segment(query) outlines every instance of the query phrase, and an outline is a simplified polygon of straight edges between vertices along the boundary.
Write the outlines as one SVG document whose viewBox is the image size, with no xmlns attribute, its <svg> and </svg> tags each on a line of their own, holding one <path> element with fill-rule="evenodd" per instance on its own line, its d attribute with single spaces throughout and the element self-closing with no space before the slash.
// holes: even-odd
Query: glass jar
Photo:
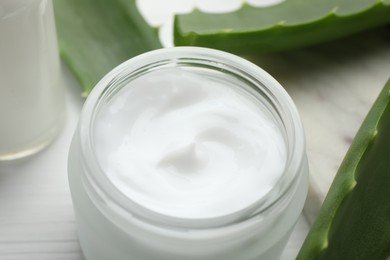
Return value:
<svg viewBox="0 0 390 260">
<path fill-rule="evenodd" d="M 100 81 L 86 100 L 70 150 L 68 164 L 69 180 L 77 223 L 79 237 L 83 251 L 87 259 L 96 260 L 123 260 L 127 259 L 148 260 L 152 259 L 167 260 L 201 259 L 206 260 L 223 260 L 278 259 L 299 216 L 304 204 L 308 187 L 308 169 L 305 148 L 304 133 L 298 113 L 290 97 L 275 79 L 255 65 L 239 57 L 223 52 L 209 49 L 193 47 L 177 47 L 153 51 L 128 60 L 111 71 Z M 287 157 L 284 162 L 274 162 L 284 165 L 282 173 L 273 186 L 266 194 L 248 206 L 236 212 L 215 217 L 177 217 L 151 210 L 149 205 L 130 199 L 113 183 L 105 172 L 97 155 L 94 136 L 96 118 L 105 110 L 108 103 L 123 94 L 122 89 L 131 88 L 136 79 L 147 79 L 152 74 L 167 68 L 185 70 L 190 73 L 195 73 L 202 78 L 226 83 L 228 89 L 231 83 L 246 93 L 243 97 L 266 110 L 282 135 Z"/>
<path fill-rule="evenodd" d="M 42 0 L 0 0 L 0 7 L 0 123 L 0 161 L 12 160 L 30 155 L 42 149 L 52 141 L 61 128 L 64 116 L 64 100 L 63 89 L 60 83 L 60 63 L 55 26 L 52 1 Z"/>
</svg>

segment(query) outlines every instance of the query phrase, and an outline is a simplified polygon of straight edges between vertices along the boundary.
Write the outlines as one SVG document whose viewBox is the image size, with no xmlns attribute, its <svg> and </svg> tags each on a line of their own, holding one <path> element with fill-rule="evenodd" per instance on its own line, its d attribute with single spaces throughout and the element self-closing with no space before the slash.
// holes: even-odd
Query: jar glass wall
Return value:
<svg viewBox="0 0 390 260">
<path fill-rule="evenodd" d="M 276 80 L 255 65 L 241 58 L 227 53 L 209 49 L 190 47 L 179 47 L 150 52 L 129 60 L 108 73 L 96 86 L 85 103 L 71 147 L 68 164 L 69 178 L 81 245 L 87 259 L 141 259 L 159 259 L 163 260 L 186 259 L 227 260 L 232 259 L 277 259 L 281 252 L 300 214 L 306 197 L 308 173 L 303 129 L 296 108 L 288 95 Z M 207 138 L 216 138 L 218 142 L 228 140 L 229 146 L 242 138 L 257 145 L 247 151 L 240 145 L 234 146 L 233 152 L 222 153 L 238 156 L 227 160 L 217 166 L 232 165 L 230 161 L 244 161 L 250 164 L 236 168 L 227 167 L 214 179 L 207 179 L 209 175 L 214 175 L 213 171 L 196 173 L 206 175 L 205 180 L 192 175 L 184 177 L 191 180 L 191 184 L 183 190 L 179 187 L 163 190 L 159 182 L 154 179 L 145 182 L 143 178 L 162 178 L 166 172 L 155 176 L 153 170 L 144 174 L 145 166 L 134 168 L 134 161 L 144 161 L 143 153 L 148 157 L 151 153 L 141 141 L 138 148 L 131 145 L 136 157 L 120 156 L 115 159 L 114 171 L 108 170 L 104 161 L 111 156 L 111 147 L 119 141 L 115 137 L 122 134 L 123 129 L 118 129 L 122 122 L 115 117 L 119 113 L 127 113 L 137 118 L 138 114 L 153 114 L 150 122 L 156 123 L 156 115 L 172 107 L 172 103 L 164 103 L 167 98 L 163 82 L 167 84 L 176 96 L 174 105 L 182 109 L 184 102 L 198 103 L 200 95 L 199 88 L 208 92 L 214 85 L 223 89 L 213 96 L 205 98 L 211 105 L 205 108 L 204 103 L 184 116 L 193 115 L 186 124 L 192 125 L 199 117 L 195 112 L 200 109 L 205 117 L 217 114 L 214 110 L 208 112 L 209 107 L 227 113 L 217 119 L 235 122 L 224 128 L 220 125 L 212 131 L 207 130 Z M 271 124 L 271 131 L 281 135 L 282 151 L 277 152 L 285 155 L 274 161 L 270 156 L 263 158 L 257 157 L 263 143 L 256 144 L 261 136 L 254 138 L 249 134 L 255 132 L 257 119 L 249 118 L 249 126 L 243 125 L 248 114 L 260 114 Z M 193 144 L 181 146 L 163 158 L 162 162 L 179 162 L 184 164 L 169 164 L 169 180 L 176 177 L 178 169 L 189 172 L 187 165 L 204 166 L 201 162 L 203 147 L 211 147 L 208 139 L 195 148 Z M 272 184 L 271 188 L 264 188 L 263 194 L 250 190 L 263 187 L 257 179 L 237 184 L 246 178 L 244 169 L 251 169 L 259 161 L 263 161 L 261 171 L 255 168 L 255 177 L 268 174 L 265 170 L 280 171 L 276 175 L 264 180 Z M 233 120 L 231 116 L 236 113 L 217 96 L 230 97 L 224 93 L 230 93 L 250 109 Z M 179 139 L 189 131 L 185 126 L 181 132 L 183 124 L 171 125 L 166 126 L 172 129 L 164 135 L 164 139 L 174 138 Z M 217 186 L 222 182 L 226 183 L 213 196 L 205 197 L 199 205 L 198 197 L 210 191 L 202 186 Z M 133 177 L 121 176 L 118 183 L 115 173 L 122 165 L 130 174 L 143 172 Z M 142 138 L 149 128 L 130 128 L 130 133 L 142 133 L 129 138 L 147 141 Z M 155 91 L 162 91 L 155 100 L 145 91 L 151 83 L 157 83 Z M 224 182 L 230 168 L 234 168 L 231 181 Z M 187 88 L 187 84 L 195 87 L 181 96 L 180 90 Z M 237 135 L 226 137 L 235 131 L 231 128 L 244 128 Z M 151 146 L 158 150 L 160 143 L 157 139 Z M 188 197 L 194 186 L 201 191 L 193 191 L 196 196 Z M 110 114 L 101 125 L 101 119 L 108 110 Z M 210 155 L 205 165 L 214 165 Z M 150 108 L 159 102 L 164 105 L 156 109 Z M 146 102 L 140 109 L 134 104 Z M 155 190 L 162 190 L 157 196 L 153 197 Z M 132 186 L 133 182 L 142 183 L 138 186 Z M 169 109 L 168 115 L 171 119 L 173 114 Z M 131 97 L 131 107 L 126 107 Z M 165 125 L 161 129 L 155 135 L 161 134 Z M 201 185 L 191 185 L 198 180 Z M 226 204 L 217 204 L 221 201 L 230 202 Z M 206 128 L 212 123 L 207 120 Z M 229 197 L 230 190 L 235 195 Z M 160 129 L 153 125 L 152 130 Z M 172 192 L 173 200 L 168 196 Z M 266 137 L 264 143 L 270 142 Z M 99 145 L 103 142 L 105 149 Z M 149 97 L 144 98 L 142 92 Z M 102 125 L 104 130 L 99 132 Z"/>
</svg>

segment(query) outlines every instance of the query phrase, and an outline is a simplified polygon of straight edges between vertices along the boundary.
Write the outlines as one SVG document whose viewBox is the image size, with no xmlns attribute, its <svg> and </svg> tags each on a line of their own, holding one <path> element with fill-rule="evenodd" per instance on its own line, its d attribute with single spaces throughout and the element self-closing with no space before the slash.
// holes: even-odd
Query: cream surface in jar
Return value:
<svg viewBox="0 0 390 260">
<path fill-rule="evenodd" d="M 85 103 L 69 154 L 68 168 L 70 185 L 80 240 L 83 251 L 88 260 L 152 260 L 230 260 L 277 259 L 281 252 L 303 207 L 307 191 L 307 164 L 303 131 L 298 113 L 292 101 L 278 82 L 254 64 L 231 54 L 209 49 L 190 47 L 180 47 L 154 51 L 134 58 L 120 65 L 105 76 L 96 86 Z"/>
<path fill-rule="evenodd" d="M 109 180 L 129 199 L 151 210 L 165 215 L 183 218 L 213 218 L 237 212 L 251 205 L 269 192 L 282 175 L 286 159 L 286 150 L 283 137 L 271 116 L 265 109 L 256 105 L 254 100 L 230 82 L 219 82 L 179 68 L 167 68 L 149 73 L 147 77 L 140 77 L 131 82 L 131 86 L 122 88 L 105 106 L 96 116 L 95 128 L 93 137 L 97 156 L 103 170 Z"/>
</svg>

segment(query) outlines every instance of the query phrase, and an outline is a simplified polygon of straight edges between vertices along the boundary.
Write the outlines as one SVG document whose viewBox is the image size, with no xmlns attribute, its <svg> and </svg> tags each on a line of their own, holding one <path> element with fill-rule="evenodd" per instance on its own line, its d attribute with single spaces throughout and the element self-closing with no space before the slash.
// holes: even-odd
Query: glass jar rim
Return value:
<svg viewBox="0 0 390 260">
<path fill-rule="evenodd" d="M 211 228 L 229 225 L 251 219 L 272 207 L 293 188 L 294 181 L 298 176 L 305 157 L 305 143 L 304 132 L 298 112 L 292 100 L 285 90 L 272 76 L 256 65 L 242 58 L 229 53 L 212 49 L 197 47 L 175 47 L 151 51 L 140 55 L 126 61 L 112 70 L 98 82 L 85 102 L 80 118 L 78 132 L 81 148 L 81 153 L 85 175 L 83 181 L 86 186 L 88 195 L 94 197 L 94 203 L 105 202 L 111 206 L 115 216 L 129 214 L 140 221 L 153 225 L 197 229 Z M 183 59 L 187 62 L 198 60 L 206 61 L 211 65 L 222 70 L 232 70 L 236 73 L 240 73 L 254 81 L 256 86 L 263 86 L 277 110 L 286 131 L 288 142 L 286 147 L 288 155 L 283 175 L 273 189 L 259 201 L 251 205 L 251 209 L 245 209 L 244 215 L 239 218 L 231 216 L 222 216 L 211 219 L 183 219 L 165 215 L 152 211 L 133 202 L 122 194 L 107 178 L 100 166 L 93 148 L 92 132 L 95 115 L 103 99 L 114 89 L 118 81 L 123 77 L 141 70 L 147 71 L 150 65 L 155 65 L 162 61 L 175 64 Z M 111 212 L 104 215 L 113 215 Z"/>
</svg>

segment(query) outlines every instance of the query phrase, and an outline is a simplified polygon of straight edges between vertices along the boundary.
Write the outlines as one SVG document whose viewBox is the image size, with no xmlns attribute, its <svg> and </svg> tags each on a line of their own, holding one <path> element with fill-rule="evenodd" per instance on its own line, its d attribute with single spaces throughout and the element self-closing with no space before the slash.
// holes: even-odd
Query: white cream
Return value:
<svg viewBox="0 0 390 260">
<path fill-rule="evenodd" d="M 127 197 L 137 203 L 153 211 L 170 216 L 184 218 L 212 218 L 235 213 L 249 206 L 266 195 L 280 178 L 284 170 L 286 158 L 285 142 L 278 126 L 268 111 L 242 90 L 224 82 L 198 75 L 180 68 L 165 68 L 158 71 L 148 73 L 147 77 L 139 77 L 124 87 L 100 109 L 95 119 L 93 138 L 94 148 L 101 167 L 111 182 Z"/>
</svg>

